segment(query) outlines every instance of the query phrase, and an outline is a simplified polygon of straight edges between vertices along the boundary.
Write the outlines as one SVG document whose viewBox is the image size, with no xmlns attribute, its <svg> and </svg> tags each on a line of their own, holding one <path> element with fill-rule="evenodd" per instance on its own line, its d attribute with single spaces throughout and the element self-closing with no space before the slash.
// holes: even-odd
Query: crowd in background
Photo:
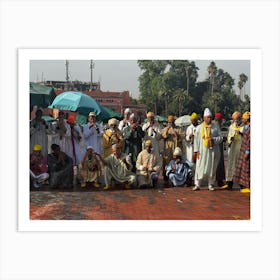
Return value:
<svg viewBox="0 0 280 280">
<path fill-rule="evenodd" d="M 37 109 L 35 118 L 30 122 L 30 174 L 33 187 L 39 188 L 46 183 L 55 188 L 72 188 L 74 184 L 78 184 L 83 188 L 91 185 L 99 189 L 104 182 L 103 190 L 108 190 L 119 184 L 126 188 L 137 187 L 141 188 L 150 187 L 156 187 L 161 174 L 166 185 L 177 186 L 191 186 L 194 191 L 200 190 L 202 185 L 206 184 L 211 192 L 217 188 L 232 190 L 234 182 L 239 185 L 241 192 L 250 192 L 250 113 L 233 112 L 232 121 L 228 129 L 227 137 L 222 135 L 221 130 L 223 119 L 222 113 L 217 112 L 214 116 L 208 108 L 205 108 L 202 120 L 195 111 L 190 115 L 191 124 L 186 127 L 176 127 L 175 122 L 175 117 L 170 115 L 165 125 L 156 121 L 153 112 L 147 112 L 147 122 L 141 123 L 128 107 L 124 112 L 124 120 L 110 119 L 106 124 L 98 123 L 94 112 L 89 112 L 87 124 L 82 126 L 76 123 L 75 117 L 71 114 L 68 118 L 63 111 L 59 112 L 58 119 L 52 123 L 47 122 L 42 118 L 43 110 Z M 226 143 L 228 157 L 226 166 L 224 156 L 224 147 Z"/>
</svg>

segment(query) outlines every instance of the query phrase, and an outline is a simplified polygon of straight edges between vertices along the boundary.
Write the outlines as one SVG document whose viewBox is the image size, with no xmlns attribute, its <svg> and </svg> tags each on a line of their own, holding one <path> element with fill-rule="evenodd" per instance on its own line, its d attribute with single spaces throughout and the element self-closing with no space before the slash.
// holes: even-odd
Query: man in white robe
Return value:
<svg viewBox="0 0 280 280">
<path fill-rule="evenodd" d="M 56 126 L 55 131 L 56 129 L 56 133 L 52 138 L 52 142 L 48 144 L 50 149 L 52 144 L 57 144 L 60 148 L 61 151 L 67 154 L 69 153 L 70 147 L 70 142 L 69 140 L 71 136 L 71 130 L 70 126 L 67 122 L 65 118 L 66 116 L 64 112 L 59 110 L 58 119 L 56 122 Z"/>
<path fill-rule="evenodd" d="M 152 149 L 152 144 L 151 140 L 147 140 L 146 142 L 145 140 L 145 146 L 144 150 L 140 152 L 137 158 L 136 164 L 138 185 L 140 188 L 143 187 L 151 186 L 155 187 L 157 183 L 160 171 L 161 171 L 162 165 L 162 159 L 157 152 L 156 154 Z"/>
<path fill-rule="evenodd" d="M 83 127 L 84 145 L 85 148 L 89 146 L 92 146 L 95 152 L 101 154 L 102 152 L 102 139 L 104 131 L 103 130 L 102 126 L 96 122 L 96 116 L 94 112 L 90 112 L 88 116 L 88 123 Z"/>
<path fill-rule="evenodd" d="M 202 184 L 203 179 L 207 179 L 208 183 L 208 189 L 211 191 L 215 190 L 216 172 L 217 167 L 219 162 L 220 154 L 219 145 L 223 140 L 220 129 L 215 123 L 212 123 L 212 113 L 207 107 L 204 112 L 204 122 L 197 127 L 194 139 L 194 151 L 196 159 L 195 182 L 196 185 L 193 189 L 194 191 L 199 190 Z"/>
<path fill-rule="evenodd" d="M 124 116 L 123 121 L 122 119 L 119 123 L 119 126 L 118 127 L 121 132 L 124 133 L 124 130 L 128 127 L 130 126 L 130 117 L 132 112 L 131 112 L 130 108 L 126 108 L 124 111 Z"/>
<path fill-rule="evenodd" d="M 156 123 L 155 122 L 154 117 L 154 113 L 152 112 L 148 112 L 147 114 L 148 122 L 143 125 L 142 128 L 145 133 L 144 138 L 144 144 L 146 140 L 150 140 L 154 151 L 159 154 L 163 152 L 160 144 L 161 136 L 161 130 L 160 126 Z"/>
<path fill-rule="evenodd" d="M 82 138 L 82 133 L 80 128 L 75 122 L 75 117 L 72 115 L 71 114 L 68 118 L 68 122 L 70 126 L 70 137 L 67 139 L 69 143 L 68 144 L 69 149 L 68 151 L 68 155 L 72 158 L 74 167 L 75 166 L 78 166 L 82 159 L 82 154 L 81 149 L 80 142 Z"/>
<path fill-rule="evenodd" d="M 104 159 L 99 155 L 100 159 L 103 163 L 105 165 L 104 172 L 105 187 L 102 189 L 106 190 L 110 189 L 112 185 L 112 180 L 116 181 L 118 183 L 124 183 L 125 188 L 130 188 L 130 186 L 134 186 L 136 182 L 136 174 L 131 171 L 132 165 L 129 156 L 127 156 L 121 153 L 121 148 L 114 144 L 112 147 L 112 154 L 107 157 Z"/>
<path fill-rule="evenodd" d="M 194 137 L 198 123 L 198 115 L 194 112 L 190 115 L 191 125 L 188 126 L 186 132 L 186 158 L 189 162 L 193 163 L 194 162 L 193 158 L 194 150 Z"/>
<path fill-rule="evenodd" d="M 42 155 L 47 158 L 48 150 L 48 138 L 47 134 L 50 133 L 48 125 L 44 119 L 42 119 L 42 116 L 43 112 L 41 109 L 37 109 L 36 114 L 35 112 L 36 116 L 30 123 L 30 151 L 31 153 L 34 146 L 34 145 L 39 144 L 41 145 L 42 149 Z"/>
</svg>

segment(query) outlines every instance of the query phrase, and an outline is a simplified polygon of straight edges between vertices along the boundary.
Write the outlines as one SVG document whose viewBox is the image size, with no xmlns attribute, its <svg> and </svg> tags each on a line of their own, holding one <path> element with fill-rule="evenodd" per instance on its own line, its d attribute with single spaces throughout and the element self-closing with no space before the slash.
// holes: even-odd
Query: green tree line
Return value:
<svg viewBox="0 0 280 280">
<path fill-rule="evenodd" d="M 239 95 L 236 94 L 233 88 L 235 82 L 228 72 L 218 68 L 213 60 L 207 68 L 208 76 L 204 81 L 197 81 L 199 68 L 196 66 L 194 61 L 182 60 L 138 60 L 138 65 L 141 70 L 141 74 L 139 78 L 139 86 L 140 94 L 139 101 L 147 105 L 148 111 L 152 111 L 156 114 L 166 116 L 170 114 L 179 116 L 196 112 L 201 115 L 205 107 L 208 107 L 213 113 L 220 112 L 228 119 L 234 111 L 250 111 L 250 100 L 249 96 L 245 94 L 245 85 L 249 78 L 243 73 L 240 74 L 238 83 Z M 243 97 L 244 101 L 239 97 Z"/>
</svg>

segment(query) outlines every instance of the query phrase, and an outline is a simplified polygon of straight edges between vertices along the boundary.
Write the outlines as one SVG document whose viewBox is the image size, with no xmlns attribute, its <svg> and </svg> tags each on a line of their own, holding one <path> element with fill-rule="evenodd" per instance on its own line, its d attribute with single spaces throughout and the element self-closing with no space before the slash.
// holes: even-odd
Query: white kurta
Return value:
<svg viewBox="0 0 280 280">
<path fill-rule="evenodd" d="M 161 134 L 161 130 L 160 126 L 155 124 L 151 125 L 149 121 L 142 126 L 142 130 L 145 132 L 144 139 L 144 144 L 146 140 L 151 140 L 152 144 L 153 151 L 154 151 L 159 154 L 160 154 L 162 148 L 160 144 Z"/>
<path fill-rule="evenodd" d="M 70 144 L 69 140 L 71 136 L 71 129 L 69 124 L 65 122 L 64 125 L 66 129 L 66 132 L 64 136 L 60 136 L 59 133 L 56 133 L 56 134 L 52 136 L 52 143 L 49 144 L 50 147 L 51 145 L 52 144 L 56 144 L 60 146 L 60 150 L 68 155 L 70 148 Z"/>
<path fill-rule="evenodd" d="M 192 134 L 195 135 L 196 130 L 197 126 L 195 126 L 192 124 L 188 126 L 186 132 L 186 158 L 189 162 L 193 163 L 194 144 L 194 138 L 190 139 L 190 135 Z"/>
<path fill-rule="evenodd" d="M 204 141 L 201 135 L 202 125 L 197 126 L 194 141 L 194 152 L 199 152 L 200 154 L 199 159 L 197 159 L 196 163 L 195 180 L 199 181 L 207 178 L 212 185 L 215 180 L 216 176 L 216 171 L 219 161 L 220 156 L 219 145 L 223 140 L 220 129 L 216 124 L 212 123 L 211 130 L 211 136 L 214 142 L 212 150 L 208 147 L 204 147 Z M 206 130 L 205 133 L 206 136 Z"/>
<path fill-rule="evenodd" d="M 67 138 L 68 144 L 69 151 L 68 149 L 68 155 L 73 159 L 73 163 L 74 165 L 78 165 L 81 162 L 82 158 L 81 144 L 81 140 L 78 139 L 78 134 L 81 138 L 82 137 L 82 133 L 80 127 L 77 125 L 75 125 L 73 129 L 73 142 L 72 144 L 71 127 L 70 130 L 70 136 L 71 137 Z M 74 146 L 73 148 L 73 144 L 74 142 Z"/>
<path fill-rule="evenodd" d="M 235 135 L 236 134 L 236 127 L 235 123 L 234 123 L 230 125 L 227 140 L 229 145 L 228 152 L 228 161 L 226 173 L 226 182 L 233 181 L 233 177 L 235 172 L 235 167 L 237 158 L 238 158 L 241 146 L 242 138 L 241 134 Z M 243 133 L 244 127 L 245 126 L 241 126 L 240 128 L 240 132 Z M 232 137 L 235 138 L 236 135 L 237 139 L 237 142 L 235 139 L 232 141 L 231 140 Z"/>
<path fill-rule="evenodd" d="M 48 151 L 48 135 L 47 137 L 48 128 L 46 128 L 47 124 L 43 124 L 42 122 L 37 122 L 34 120 L 30 122 L 30 152 L 34 150 L 33 149 L 34 145 L 39 144 L 40 144 L 42 148 L 41 152 L 44 157 L 47 157 Z"/>
<path fill-rule="evenodd" d="M 124 129 L 130 126 L 130 122 L 127 120 L 125 123 L 124 120 L 122 120 L 119 122 L 119 126 L 118 127 L 120 131 L 124 134 Z"/>
<path fill-rule="evenodd" d="M 88 123 L 83 127 L 84 143 L 84 147 L 86 150 L 87 146 L 92 146 L 95 152 L 96 152 L 99 154 L 103 153 L 102 152 L 102 142 L 103 132 L 104 134 L 103 128 L 101 125 L 101 124 L 96 123 L 94 127 L 90 128 L 90 124 Z M 96 128 L 98 127 L 99 131 L 99 134 Z"/>
</svg>

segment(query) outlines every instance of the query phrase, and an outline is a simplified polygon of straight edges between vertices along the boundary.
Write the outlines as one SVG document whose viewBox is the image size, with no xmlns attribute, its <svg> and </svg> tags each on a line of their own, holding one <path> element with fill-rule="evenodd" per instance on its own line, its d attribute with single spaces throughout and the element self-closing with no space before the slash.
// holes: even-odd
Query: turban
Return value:
<svg viewBox="0 0 280 280">
<path fill-rule="evenodd" d="M 174 122 L 174 116 L 170 115 L 168 117 L 168 122 Z"/>
<path fill-rule="evenodd" d="M 241 117 L 241 113 L 237 111 L 232 114 L 232 119 L 235 120 Z"/>
<path fill-rule="evenodd" d="M 176 147 L 173 153 L 173 155 L 178 156 L 182 156 L 182 150 L 178 147 Z"/>
<path fill-rule="evenodd" d="M 131 112 L 130 108 L 126 108 L 124 112 L 125 113 L 131 113 Z"/>
<path fill-rule="evenodd" d="M 223 118 L 223 115 L 219 112 L 215 114 L 215 119 L 218 119 L 219 120 Z"/>
<path fill-rule="evenodd" d="M 206 108 L 204 111 L 204 117 L 208 116 L 212 117 L 212 114 L 209 108 Z"/>
<path fill-rule="evenodd" d="M 247 112 L 243 113 L 242 118 L 243 119 L 247 120 L 250 119 L 250 112 L 246 111 Z"/>
<path fill-rule="evenodd" d="M 41 145 L 39 144 L 35 144 L 33 148 L 34 151 L 41 151 Z"/>
<path fill-rule="evenodd" d="M 190 120 L 193 121 L 198 119 L 198 117 L 197 113 L 193 112 L 190 117 Z"/>
<path fill-rule="evenodd" d="M 154 117 L 154 113 L 152 112 L 148 112 L 147 114 L 147 118 L 152 117 Z"/>
<path fill-rule="evenodd" d="M 90 112 L 88 116 L 96 116 L 95 112 Z"/>
<path fill-rule="evenodd" d="M 109 120 L 108 123 L 109 126 L 113 125 L 117 125 L 117 119 L 113 118 Z"/>
<path fill-rule="evenodd" d="M 76 123 L 75 122 L 75 117 L 72 115 L 71 114 L 68 118 L 68 122 L 72 124 Z"/>
<path fill-rule="evenodd" d="M 152 144 L 151 140 L 146 140 L 145 142 L 145 146 L 152 146 Z"/>
<path fill-rule="evenodd" d="M 94 150 L 92 146 L 87 146 L 87 150 L 91 149 Z"/>
<path fill-rule="evenodd" d="M 130 119 L 135 118 L 135 116 L 133 112 L 130 116 Z"/>
</svg>

